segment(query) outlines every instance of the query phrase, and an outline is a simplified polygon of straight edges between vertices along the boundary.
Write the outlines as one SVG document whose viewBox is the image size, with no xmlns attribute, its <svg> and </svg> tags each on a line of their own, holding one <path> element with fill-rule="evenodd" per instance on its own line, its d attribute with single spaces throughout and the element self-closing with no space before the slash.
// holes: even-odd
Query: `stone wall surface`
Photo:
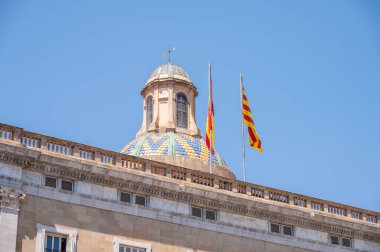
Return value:
<svg viewBox="0 0 380 252">
<path fill-rule="evenodd" d="M 195 251 L 199 252 L 204 251 L 276 251 L 309 251 L 309 250 L 262 241 L 224 234 L 166 222 L 103 210 L 37 197 L 31 196 L 22 204 L 19 219 L 16 251 L 21 252 L 35 251 L 36 237 L 36 227 L 37 223 L 49 226 L 58 226 L 63 228 L 74 229 L 78 231 L 77 250 L 81 252 L 94 251 L 104 252 L 113 251 L 113 242 L 116 237 L 126 240 L 148 243 L 152 243 L 152 251 L 157 252 L 168 252 L 175 251 L 182 252 Z"/>
</svg>

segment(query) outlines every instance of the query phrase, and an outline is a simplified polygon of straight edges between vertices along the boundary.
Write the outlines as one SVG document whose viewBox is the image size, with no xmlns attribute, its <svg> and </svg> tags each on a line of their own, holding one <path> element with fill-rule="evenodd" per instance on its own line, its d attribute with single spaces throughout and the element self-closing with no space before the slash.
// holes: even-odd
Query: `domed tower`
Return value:
<svg viewBox="0 0 380 252">
<path fill-rule="evenodd" d="M 195 99 L 198 95 L 197 89 L 185 71 L 180 67 L 169 62 L 158 67 L 149 78 L 141 92 L 143 99 L 143 118 L 141 128 L 137 134 L 135 139 L 124 147 L 121 152 L 126 154 L 143 157 L 191 169 L 205 172 L 209 172 L 209 151 L 201 135 L 201 133 L 196 123 L 195 112 Z M 215 153 L 212 157 L 213 170 L 215 174 L 225 177 L 236 178 L 219 154 Z"/>
</svg>

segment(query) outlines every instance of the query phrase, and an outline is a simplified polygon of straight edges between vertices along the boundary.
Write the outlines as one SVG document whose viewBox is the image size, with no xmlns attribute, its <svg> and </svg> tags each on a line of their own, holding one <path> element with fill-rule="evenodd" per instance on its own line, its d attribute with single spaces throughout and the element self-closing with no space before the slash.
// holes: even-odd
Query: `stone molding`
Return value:
<svg viewBox="0 0 380 252">
<path fill-rule="evenodd" d="M 228 202 L 223 202 L 213 199 L 196 195 L 190 193 L 170 190 L 165 188 L 132 181 L 127 181 L 117 178 L 109 176 L 57 165 L 58 164 L 47 165 L 38 160 L 30 158 L 25 158 L 0 152 L 0 161 L 20 166 L 24 169 L 33 170 L 46 174 L 54 174 L 57 176 L 64 176 L 76 180 L 82 180 L 92 183 L 96 183 L 117 188 L 121 190 L 129 190 L 143 193 L 171 200 L 178 201 L 185 203 L 215 208 L 224 211 L 233 213 L 280 223 L 302 227 L 319 231 L 331 233 L 370 241 L 380 243 L 380 229 L 375 227 L 370 227 L 372 231 L 362 231 L 357 229 L 329 223 L 298 217 L 290 216 L 283 213 L 278 213 L 267 210 L 261 210 L 254 206 Z M 236 197 L 235 203 L 242 199 Z"/>
<path fill-rule="evenodd" d="M 6 187 L 7 186 L 0 185 L 0 208 L 8 208 L 16 210 L 20 210 L 20 202 L 21 202 L 26 199 L 26 194 L 22 191 L 18 189 Z"/>
</svg>

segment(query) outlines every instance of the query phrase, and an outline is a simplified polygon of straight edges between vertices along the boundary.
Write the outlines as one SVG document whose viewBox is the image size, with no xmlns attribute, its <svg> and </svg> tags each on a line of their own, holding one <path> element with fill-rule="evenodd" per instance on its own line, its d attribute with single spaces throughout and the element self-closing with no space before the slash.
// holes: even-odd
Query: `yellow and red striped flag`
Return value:
<svg viewBox="0 0 380 252">
<path fill-rule="evenodd" d="M 214 135 L 214 113 L 213 96 L 212 87 L 211 68 L 211 63 L 209 63 L 209 94 L 208 107 L 206 125 L 206 144 L 209 150 L 212 154 L 213 155 L 215 154 L 214 141 L 215 140 Z"/>
<path fill-rule="evenodd" d="M 244 87 L 242 83 L 241 82 L 242 94 L 242 119 L 244 124 L 247 125 L 248 130 L 249 144 L 251 147 L 261 152 L 262 152 L 262 148 L 261 141 L 256 131 L 252 115 L 248 101 Z"/>
</svg>

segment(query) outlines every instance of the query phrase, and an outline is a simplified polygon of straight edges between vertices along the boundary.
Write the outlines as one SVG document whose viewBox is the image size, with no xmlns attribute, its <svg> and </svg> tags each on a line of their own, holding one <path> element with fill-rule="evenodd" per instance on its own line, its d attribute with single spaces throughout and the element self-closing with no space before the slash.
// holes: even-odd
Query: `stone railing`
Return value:
<svg viewBox="0 0 380 252">
<path fill-rule="evenodd" d="M 210 188 L 211 187 L 221 192 L 243 195 L 265 201 L 274 201 L 279 204 L 291 205 L 300 209 L 308 209 L 311 211 L 320 212 L 333 215 L 371 223 L 379 223 L 379 213 L 324 200 L 264 186 L 232 179 L 192 170 L 146 159 L 94 147 L 26 131 L 20 128 L 4 124 L 0 124 L 0 142 L 6 142 L 16 144 L 26 148 L 39 149 L 43 151 L 50 152 L 55 155 L 68 156 L 80 159 L 84 162 L 90 162 L 100 166 L 105 165 L 111 168 L 114 167 L 121 169 L 132 169 L 180 181 L 191 183 Z"/>
</svg>

